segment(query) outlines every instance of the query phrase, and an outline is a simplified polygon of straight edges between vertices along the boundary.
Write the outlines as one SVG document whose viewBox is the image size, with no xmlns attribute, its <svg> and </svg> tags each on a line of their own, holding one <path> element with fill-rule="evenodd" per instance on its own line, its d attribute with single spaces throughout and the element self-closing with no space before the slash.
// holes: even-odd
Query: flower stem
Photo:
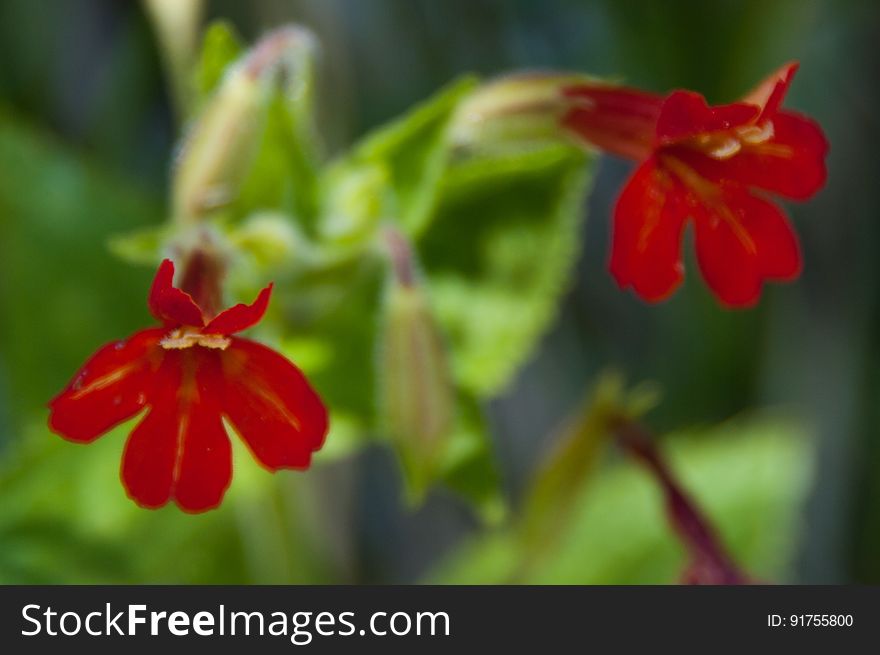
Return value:
<svg viewBox="0 0 880 655">
<path fill-rule="evenodd" d="M 416 274 L 411 244 L 401 232 L 394 227 L 386 226 L 382 232 L 392 270 L 396 280 L 402 287 L 411 288 L 416 285 Z"/>
<path fill-rule="evenodd" d="M 611 423 L 611 429 L 619 446 L 625 453 L 641 463 L 654 477 L 660 485 L 665 497 L 667 517 L 689 554 L 690 563 L 681 580 L 689 584 L 748 584 L 750 579 L 740 571 L 724 547 L 710 522 L 684 490 L 655 445 L 655 438 L 646 428 L 627 418 L 618 417 Z"/>
</svg>

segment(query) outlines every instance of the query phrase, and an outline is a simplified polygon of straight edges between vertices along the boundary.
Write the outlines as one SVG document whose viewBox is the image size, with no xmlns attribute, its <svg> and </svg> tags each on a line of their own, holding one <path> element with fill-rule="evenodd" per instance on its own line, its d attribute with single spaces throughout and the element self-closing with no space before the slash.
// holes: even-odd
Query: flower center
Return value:
<svg viewBox="0 0 880 655">
<path fill-rule="evenodd" d="M 746 251 L 752 254 L 757 253 L 757 248 L 752 237 L 744 227 L 741 222 L 725 203 L 723 197 L 723 191 L 721 186 L 702 177 L 698 172 L 676 157 L 667 155 L 661 157 L 661 163 L 684 183 L 699 199 L 704 205 L 712 210 L 709 215 L 709 219 L 714 223 L 720 220 L 725 221 L 741 243 Z"/>
<path fill-rule="evenodd" d="M 192 327 L 186 326 L 171 331 L 161 339 L 160 344 L 164 349 L 186 349 L 198 345 L 206 348 L 224 350 L 231 344 L 231 338 L 218 334 L 208 334 L 202 333 L 200 329 Z"/>
<path fill-rule="evenodd" d="M 732 157 L 738 153 L 744 148 L 760 146 L 774 137 L 773 123 L 768 120 L 760 124 L 741 126 L 728 131 L 708 133 L 694 137 L 691 141 L 691 145 L 706 155 L 714 159 L 723 161 Z"/>
</svg>

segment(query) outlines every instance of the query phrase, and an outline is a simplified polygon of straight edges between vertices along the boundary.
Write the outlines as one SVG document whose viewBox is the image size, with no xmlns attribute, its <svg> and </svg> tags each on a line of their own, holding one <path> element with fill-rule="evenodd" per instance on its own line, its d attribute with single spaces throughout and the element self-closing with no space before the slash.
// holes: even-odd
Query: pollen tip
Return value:
<svg viewBox="0 0 880 655">
<path fill-rule="evenodd" d="M 167 350 L 178 350 L 187 349 L 197 345 L 206 348 L 220 350 L 225 350 L 231 343 L 231 339 L 221 334 L 206 334 L 196 330 L 188 330 L 184 328 L 179 328 L 172 331 L 162 338 L 160 342 L 161 347 Z"/>
</svg>

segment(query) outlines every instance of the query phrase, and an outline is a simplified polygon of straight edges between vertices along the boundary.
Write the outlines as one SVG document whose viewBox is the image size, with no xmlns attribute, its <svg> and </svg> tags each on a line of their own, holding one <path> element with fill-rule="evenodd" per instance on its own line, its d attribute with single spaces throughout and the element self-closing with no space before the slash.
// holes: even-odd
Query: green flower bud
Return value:
<svg viewBox="0 0 880 655">
<path fill-rule="evenodd" d="M 400 458 L 411 501 L 419 501 L 429 486 L 438 476 L 438 470 L 449 443 L 454 411 L 454 393 L 445 348 L 423 288 L 416 279 L 413 257 L 408 244 L 397 231 L 385 230 L 391 263 L 391 273 L 385 297 L 385 312 L 380 351 L 380 400 L 383 419 Z"/>
<path fill-rule="evenodd" d="M 564 88 L 584 81 L 584 76 L 561 73 L 530 72 L 508 75 L 482 85 L 458 107 L 451 129 L 451 139 L 456 147 L 466 150 L 499 150 L 514 149 L 565 140 L 568 136 L 560 127 L 560 120 L 573 101 L 562 93 Z"/>
<path fill-rule="evenodd" d="M 188 135 L 181 149 L 174 177 L 173 210 L 176 220 L 183 222 L 198 221 L 207 214 L 231 202 L 236 196 L 259 147 L 272 92 L 281 81 L 289 91 L 299 66 L 314 49 L 314 40 L 308 32 L 294 27 L 284 27 L 269 33 L 230 68 Z"/>
</svg>

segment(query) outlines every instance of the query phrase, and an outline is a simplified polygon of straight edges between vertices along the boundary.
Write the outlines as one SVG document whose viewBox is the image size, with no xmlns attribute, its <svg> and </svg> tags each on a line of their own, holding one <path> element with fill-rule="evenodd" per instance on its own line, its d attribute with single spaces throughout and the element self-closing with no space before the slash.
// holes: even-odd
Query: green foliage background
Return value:
<svg viewBox="0 0 880 655">
<path fill-rule="evenodd" d="M 117 478 L 125 425 L 88 447 L 73 446 L 47 433 L 45 403 L 97 346 L 148 324 L 145 296 L 167 218 L 168 166 L 176 134 L 153 37 L 139 5 L 81 0 L 46 13 L 14 0 L 0 5 L 0 517 L 0 582 L 454 582 L 651 583 L 676 581 L 685 559 L 664 521 L 659 493 L 641 471 L 604 448 L 582 467 L 566 464 L 568 510 L 535 499 L 531 481 L 600 370 L 615 365 L 633 379 L 658 381 L 664 396 L 648 421 L 670 435 L 662 444 L 745 568 L 763 580 L 825 581 L 880 580 L 876 411 L 876 340 L 875 200 L 867 193 L 877 166 L 869 148 L 877 139 L 868 53 L 880 14 L 869 2 L 527 2 L 301 0 L 290 4 L 209 2 L 209 16 L 223 16 L 250 40 L 264 27 L 295 20 L 314 30 L 324 46 L 314 83 L 323 151 L 291 125 L 281 98 L 271 108 L 263 148 L 239 199 L 223 218 L 223 233 L 242 253 L 233 272 L 230 300 L 249 299 L 270 273 L 279 283 L 274 306 L 260 337 L 281 348 L 303 367 L 333 408 L 333 432 L 311 472 L 268 475 L 236 444 L 234 485 L 220 510 L 192 517 L 170 508 L 148 513 L 127 500 Z M 703 90 L 712 101 L 731 100 L 782 61 L 795 57 L 803 63 L 789 103 L 821 120 L 832 142 L 831 183 L 815 202 L 791 209 L 805 248 L 807 271 L 797 284 L 768 290 L 759 309 L 735 314 L 719 309 L 690 267 L 687 285 L 667 304 L 650 308 L 618 290 L 605 270 L 609 210 L 628 168 L 555 144 L 510 156 L 455 157 L 446 146 L 446 130 L 457 105 L 482 77 L 516 68 L 549 67 L 618 77 L 658 91 L 680 86 Z M 381 323 L 382 265 L 363 243 L 377 222 L 392 219 L 415 242 L 433 309 L 448 342 L 459 401 L 454 439 L 441 484 L 419 509 L 409 506 L 376 408 L 376 331 Z M 226 26 L 210 30 L 195 82 L 206 96 L 239 46 Z M 537 516 L 538 533 L 553 536 L 535 559 L 516 527 L 522 516 Z M 564 517 L 560 531 L 547 528 L 553 517 Z M 59 42 L 62 54 L 38 45 Z M 334 265 L 310 266 L 315 256 Z"/>
</svg>

